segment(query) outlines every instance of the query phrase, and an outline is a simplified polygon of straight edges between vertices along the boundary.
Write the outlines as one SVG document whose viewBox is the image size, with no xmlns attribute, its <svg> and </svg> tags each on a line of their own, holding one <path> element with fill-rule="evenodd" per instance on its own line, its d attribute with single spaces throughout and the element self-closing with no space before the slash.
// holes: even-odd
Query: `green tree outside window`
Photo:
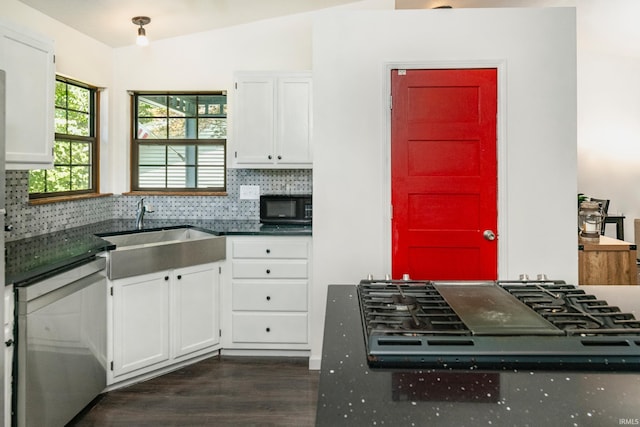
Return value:
<svg viewBox="0 0 640 427">
<path fill-rule="evenodd" d="M 55 131 L 54 154 L 54 169 L 31 170 L 29 178 L 29 192 L 31 198 L 35 198 L 96 192 L 97 144 L 95 134 L 96 96 L 97 92 L 95 88 L 59 77 L 56 82 L 55 97 Z"/>
</svg>

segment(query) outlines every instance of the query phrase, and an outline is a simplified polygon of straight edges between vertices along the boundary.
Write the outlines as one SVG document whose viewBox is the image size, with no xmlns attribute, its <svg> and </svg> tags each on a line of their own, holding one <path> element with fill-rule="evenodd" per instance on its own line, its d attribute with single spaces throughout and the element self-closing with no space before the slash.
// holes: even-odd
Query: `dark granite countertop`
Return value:
<svg viewBox="0 0 640 427">
<path fill-rule="evenodd" d="M 638 425 L 640 421 L 640 373 L 615 373 L 548 371 L 505 371 L 373 369 L 367 365 L 364 340 L 355 285 L 330 285 L 328 293 L 316 422 L 318 426 L 573 426 L 603 426 Z M 640 287 L 626 286 L 625 291 L 633 291 L 636 304 L 640 304 Z"/>
<path fill-rule="evenodd" d="M 10 242 L 5 243 L 5 259 L 6 263 L 5 284 L 26 284 L 94 257 L 100 253 L 116 247 L 97 235 L 106 236 L 110 234 L 129 232 L 137 232 L 134 219 L 115 219 Z M 215 220 L 188 219 L 184 220 L 161 220 L 147 219 L 145 223 L 145 231 L 156 230 L 186 226 L 199 228 L 217 235 L 222 235 L 311 236 L 311 226 L 291 225 L 283 225 L 279 226 L 263 225 L 258 221 Z"/>
<path fill-rule="evenodd" d="M 115 246 L 108 242 L 95 236 L 91 231 L 91 227 L 79 227 L 71 229 L 5 243 L 5 283 L 18 285 L 27 284 L 34 280 L 65 269 L 71 266 L 93 258 L 100 253 Z"/>
</svg>

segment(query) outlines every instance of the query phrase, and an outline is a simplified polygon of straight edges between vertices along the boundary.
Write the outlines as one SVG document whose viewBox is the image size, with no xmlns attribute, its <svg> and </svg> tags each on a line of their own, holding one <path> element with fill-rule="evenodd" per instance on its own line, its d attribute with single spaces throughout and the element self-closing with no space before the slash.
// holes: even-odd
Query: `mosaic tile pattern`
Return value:
<svg viewBox="0 0 640 427">
<path fill-rule="evenodd" d="M 218 197 L 190 196 L 186 197 L 164 196 L 145 196 L 145 204 L 153 206 L 154 212 L 148 214 L 147 218 L 162 219 L 208 219 L 231 220 L 257 220 L 259 216 L 259 204 L 257 200 L 239 200 L 240 185 L 259 185 L 261 194 L 312 194 L 312 170 L 275 170 L 227 169 L 227 197 Z M 4 233 L 6 241 L 13 241 L 85 225 L 114 218 L 121 219 L 134 218 L 137 203 L 140 196 L 117 196 L 33 206 L 28 206 L 28 171 L 6 171 L 6 205 L 8 214 L 5 223 L 13 225 L 13 231 Z"/>
<path fill-rule="evenodd" d="M 112 201 L 110 197 L 74 201 L 32 206 L 28 206 L 28 171 L 6 171 L 6 194 L 5 199 L 7 214 L 5 223 L 13 227 L 12 232 L 5 232 L 5 241 L 12 241 L 49 233 L 108 219 L 112 218 Z"/>
</svg>

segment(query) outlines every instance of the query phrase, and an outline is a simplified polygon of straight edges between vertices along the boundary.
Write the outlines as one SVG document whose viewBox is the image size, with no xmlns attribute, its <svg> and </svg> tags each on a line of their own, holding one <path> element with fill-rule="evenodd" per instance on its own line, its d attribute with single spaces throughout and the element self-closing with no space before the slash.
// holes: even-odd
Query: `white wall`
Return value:
<svg viewBox="0 0 640 427">
<path fill-rule="evenodd" d="M 56 58 L 56 72 L 101 87 L 109 87 L 111 82 L 112 49 L 105 45 L 63 24 L 16 0 L 2 0 L 2 7 L 0 7 L 0 17 L 30 30 L 55 40 Z"/>
<path fill-rule="evenodd" d="M 621 213 L 625 214 L 625 241 L 634 242 L 633 218 L 640 218 L 640 192 L 638 188 L 640 176 L 640 27 L 637 22 L 640 17 L 640 3 L 636 0 L 581 0 L 578 4 L 577 14 L 578 74 L 578 190 L 592 197 L 610 199 L 609 213 Z M 615 236 L 615 226 L 607 225 L 607 235 Z"/>
<path fill-rule="evenodd" d="M 577 282 L 576 213 L 576 71 L 575 10 L 566 8 L 548 9 L 464 9 L 441 11 L 369 11 L 329 14 L 316 19 L 313 38 L 314 110 L 314 297 L 312 366 L 320 360 L 326 286 L 333 283 L 356 283 L 370 273 L 379 278 L 390 272 L 389 151 L 388 100 L 386 63 L 418 63 L 454 65 L 464 62 L 485 62 L 499 64 L 499 252 L 499 278 L 514 278 L 520 273 L 546 273 L 552 277 Z"/>
</svg>

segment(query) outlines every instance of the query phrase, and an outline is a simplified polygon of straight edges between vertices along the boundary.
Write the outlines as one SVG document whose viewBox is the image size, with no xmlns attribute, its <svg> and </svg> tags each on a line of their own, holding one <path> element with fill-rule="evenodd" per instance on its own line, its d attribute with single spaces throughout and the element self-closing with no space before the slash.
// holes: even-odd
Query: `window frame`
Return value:
<svg viewBox="0 0 640 427">
<path fill-rule="evenodd" d="M 138 97 L 143 96 L 214 96 L 227 95 L 227 90 L 217 91 L 129 91 L 130 99 L 130 184 L 130 194 L 181 195 L 227 195 L 227 162 L 228 132 L 226 138 L 190 139 L 179 138 L 161 139 L 138 139 Z M 139 145 L 178 146 L 221 146 L 224 152 L 222 169 L 223 175 L 223 187 L 216 187 L 197 188 L 191 187 L 140 187 L 139 180 Z M 228 109 L 224 116 L 228 129 Z M 174 117 L 167 110 L 167 119 Z"/>
<path fill-rule="evenodd" d="M 54 144 L 59 141 L 73 141 L 89 143 L 90 147 L 90 157 L 91 161 L 90 165 L 90 188 L 79 190 L 69 190 L 52 192 L 34 193 L 29 192 L 29 200 L 38 201 L 45 201 L 49 199 L 72 198 L 75 196 L 90 197 L 99 194 L 99 174 L 100 170 L 99 166 L 100 140 L 100 88 L 84 82 L 69 78 L 60 75 L 56 75 L 55 82 L 62 82 L 66 84 L 90 90 L 89 122 L 90 120 L 90 136 L 85 136 L 65 134 L 54 132 Z M 56 163 L 55 155 L 54 153 L 53 166 L 60 165 Z M 69 109 L 67 104 L 66 111 L 76 111 Z M 55 100 L 52 109 L 56 109 Z"/>
</svg>

